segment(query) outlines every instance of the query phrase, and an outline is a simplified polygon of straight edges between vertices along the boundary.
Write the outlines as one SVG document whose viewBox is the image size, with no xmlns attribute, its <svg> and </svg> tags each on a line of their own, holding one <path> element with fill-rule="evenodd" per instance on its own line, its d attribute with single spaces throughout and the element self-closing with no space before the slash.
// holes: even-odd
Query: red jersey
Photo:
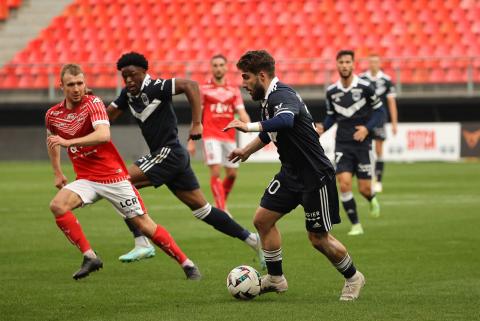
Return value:
<svg viewBox="0 0 480 321">
<path fill-rule="evenodd" d="M 47 130 L 52 134 L 57 135 L 65 139 L 71 139 L 86 136 L 94 131 L 94 126 L 101 124 L 109 124 L 109 119 L 104 105 L 100 98 L 88 95 L 83 98 L 82 102 L 72 109 L 67 109 L 64 101 L 54 106 L 47 111 L 45 119 Z M 85 179 L 96 182 L 103 183 L 113 183 L 125 180 L 129 178 L 127 169 L 122 159 L 117 150 L 111 141 L 103 144 L 88 146 L 70 146 L 67 151 L 72 163 L 78 179 Z"/>
<path fill-rule="evenodd" d="M 245 108 L 243 102 L 242 96 L 238 87 L 226 85 L 218 85 L 211 81 L 201 86 L 201 91 L 203 110 L 203 137 L 229 141 L 235 141 L 235 131 L 231 130 L 223 132 L 223 128 L 234 119 L 235 112 L 236 110 Z"/>
</svg>

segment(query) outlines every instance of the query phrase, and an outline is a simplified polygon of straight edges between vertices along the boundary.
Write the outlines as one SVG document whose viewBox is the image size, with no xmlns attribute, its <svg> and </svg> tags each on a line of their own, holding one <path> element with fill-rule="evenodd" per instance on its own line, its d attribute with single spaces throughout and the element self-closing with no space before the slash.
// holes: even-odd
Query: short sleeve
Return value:
<svg viewBox="0 0 480 321">
<path fill-rule="evenodd" d="M 268 102 L 269 106 L 273 107 L 274 116 L 285 113 L 289 113 L 295 116 L 299 114 L 301 101 L 296 95 L 292 93 L 287 93 L 275 92 L 269 95 Z"/>
<path fill-rule="evenodd" d="M 93 128 L 94 127 L 100 124 L 105 124 L 109 125 L 109 120 L 104 103 L 102 101 L 99 97 L 93 96 L 91 101 L 89 102 L 88 107 L 88 111 Z"/>
<path fill-rule="evenodd" d="M 160 99 L 162 101 L 167 101 L 172 100 L 172 96 L 176 94 L 175 91 L 175 78 L 170 78 L 172 79 L 158 79 L 156 80 L 151 88 L 152 98 Z"/>
<path fill-rule="evenodd" d="M 110 105 L 120 110 L 125 111 L 128 109 L 128 98 L 126 89 L 123 89 L 120 94 Z"/>
<path fill-rule="evenodd" d="M 45 125 L 48 133 L 50 134 L 54 134 L 54 129 L 52 125 L 51 127 L 50 120 L 50 110 L 48 110 L 45 115 Z"/>
<path fill-rule="evenodd" d="M 390 80 L 388 80 L 387 85 L 387 97 L 395 97 L 397 96 L 395 87 L 392 81 Z"/>
</svg>

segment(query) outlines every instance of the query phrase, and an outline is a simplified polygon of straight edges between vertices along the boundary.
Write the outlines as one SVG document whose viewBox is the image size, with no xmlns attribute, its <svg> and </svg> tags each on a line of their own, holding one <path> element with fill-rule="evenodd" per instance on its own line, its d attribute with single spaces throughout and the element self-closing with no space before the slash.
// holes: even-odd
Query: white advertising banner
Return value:
<svg viewBox="0 0 480 321">
<path fill-rule="evenodd" d="M 456 161 L 460 159 L 460 123 L 399 123 L 397 135 L 393 135 L 390 124 L 386 124 L 387 135 L 387 139 L 384 143 L 384 160 L 389 161 Z M 250 157 L 248 161 L 265 162 L 278 161 L 278 155 L 274 145 L 271 143 Z M 321 144 L 330 160 L 334 159 L 335 136 L 336 132 L 336 124 L 321 136 L 320 140 Z M 240 133 L 239 138 L 239 145 L 244 146 L 259 134 L 255 133 Z"/>
</svg>

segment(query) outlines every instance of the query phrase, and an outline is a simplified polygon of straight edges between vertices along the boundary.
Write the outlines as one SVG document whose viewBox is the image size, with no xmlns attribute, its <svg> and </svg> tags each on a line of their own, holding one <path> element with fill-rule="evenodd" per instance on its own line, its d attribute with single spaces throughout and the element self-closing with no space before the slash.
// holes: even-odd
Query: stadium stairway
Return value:
<svg viewBox="0 0 480 321">
<path fill-rule="evenodd" d="M 49 25 L 50 21 L 56 16 L 60 14 L 63 10 L 72 0 L 23 0 L 21 5 L 15 15 L 10 17 L 6 22 L 0 23 L 0 66 L 2 66 L 7 62 L 12 59 L 16 52 L 25 47 L 30 41 L 36 37 L 42 29 Z"/>
</svg>

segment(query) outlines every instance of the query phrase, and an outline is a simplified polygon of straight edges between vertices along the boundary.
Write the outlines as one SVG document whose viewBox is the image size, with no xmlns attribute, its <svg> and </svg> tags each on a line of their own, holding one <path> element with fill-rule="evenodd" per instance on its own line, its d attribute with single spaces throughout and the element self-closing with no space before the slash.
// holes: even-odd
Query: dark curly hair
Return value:
<svg viewBox="0 0 480 321">
<path fill-rule="evenodd" d="M 144 55 L 133 51 L 128 53 L 124 54 L 118 59 L 117 64 L 117 70 L 120 70 L 119 71 L 124 67 L 129 66 L 131 65 L 140 67 L 146 70 L 148 70 L 148 62 Z"/>
<path fill-rule="evenodd" d="M 336 60 L 339 60 L 340 57 L 345 56 L 351 56 L 353 61 L 355 57 L 355 54 L 353 50 L 341 50 L 339 51 L 338 51 L 336 56 Z"/>
<path fill-rule="evenodd" d="M 244 54 L 236 64 L 237 68 L 245 72 L 252 72 L 253 74 L 257 74 L 261 71 L 265 71 L 271 77 L 275 77 L 275 60 L 267 51 L 263 50 L 257 50 L 253 51 L 249 51 Z"/>
</svg>

